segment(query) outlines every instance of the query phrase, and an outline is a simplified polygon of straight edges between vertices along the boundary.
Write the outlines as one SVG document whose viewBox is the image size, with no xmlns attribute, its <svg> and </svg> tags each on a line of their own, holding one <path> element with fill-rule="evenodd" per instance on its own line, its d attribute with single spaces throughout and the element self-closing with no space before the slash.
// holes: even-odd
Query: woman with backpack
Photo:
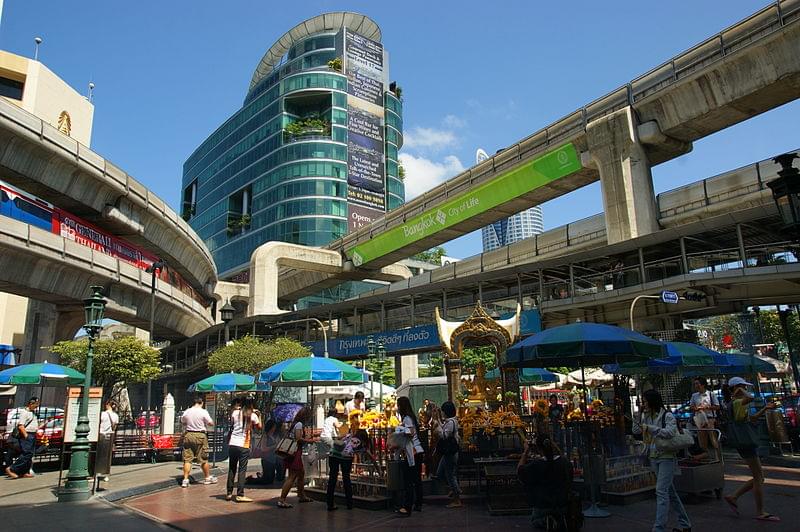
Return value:
<svg viewBox="0 0 800 532">
<path fill-rule="evenodd" d="M 746 482 L 732 495 L 726 495 L 724 499 L 735 515 L 739 516 L 738 501 L 739 497 L 752 490 L 754 496 L 756 508 L 756 520 L 771 522 L 779 522 L 780 518 L 765 511 L 763 507 L 763 486 L 764 478 L 761 462 L 756 451 L 758 446 L 758 436 L 752 422 L 764 414 L 767 410 L 775 408 L 775 403 L 769 403 L 753 415 L 749 413 L 750 404 L 753 400 L 753 396 L 748 393 L 746 388 L 752 385 L 740 377 L 732 377 L 728 383 L 728 387 L 723 390 L 727 423 L 726 436 L 730 444 L 735 447 L 741 458 L 747 465 L 751 472 L 752 478 Z"/>
<path fill-rule="evenodd" d="M 691 522 L 673 484 L 673 479 L 677 466 L 676 451 L 659 449 L 656 441 L 660 439 L 669 440 L 675 438 L 679 432 L 674 415 L 665 408 L 661 395 L 655 389 L 645 390 L 642 399 L 642 411 L 634 421 L 632 430 L 634 434 L 642 434 L 651 467 L 656 474 L 656 517 L 652 532 L 662 532 L 666 530 L 671 505 L 676 511 L 680 528 L 672 528 L 673 532 L 691 532 Z"/>
<path fill-rule="evenodd" d="M 372 443 L 365 429 L 360 429 L 357 423 L 350 426 L 350 431 L 341 439 L 332 439 L 330 452 L 328 456 L 329 474 L 326 497 L 328 511 L 334 511 L 338 509 L 334 502 L 334 495 L 340 469 L 342 477 L 347 509 L 353 509 L 353 497 L 350 473 L 355 455 L 367 454 L 375 464 L 375 458 L 372 452 Z"/>
<path fill-rule="evenodd" d="M 436 474 L 437 478 L 445 480 L 450 488 L 450 496 L 453 500 L 445 507 L 450 508 L 459 508 L 463 506 L 460 498 L 461 492 L 457 477 L 457 469 L 459 445 L 460 440 L 455 406 L 452 402 L 448 401 L 442 404 L 441 411 L 445 418 L 441 424 L 436 424 L 434 429 L 437 440 L 436 451 L 440 458 Z"/>
</svg>

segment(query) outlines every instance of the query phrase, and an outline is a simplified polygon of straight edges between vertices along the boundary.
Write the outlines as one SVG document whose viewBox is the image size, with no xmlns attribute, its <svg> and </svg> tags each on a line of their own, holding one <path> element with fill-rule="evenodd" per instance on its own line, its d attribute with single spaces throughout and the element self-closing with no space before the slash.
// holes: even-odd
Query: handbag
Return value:
<svg viewBox="0 0 800 532">
<path fill-rule="evenodd" d="M 287 435 L 282 438 L 275 450 L 275 454 L 283 458 L 287 458 L 294 457 L 298 449 L 297 441 Z"/>
<path fill-rule="evenodd" d="M 443 437 L 438 440 L 436 444 L 436 452 L 441 455 L 445 456 L 449 456 L 455 454 L 459 451 L 459 444 L 454 435 L 447 437 Z"/>
<path fill-rule="evenodd" d="M 755 448 L 759 446 L 759 439 L 755 427 L 748 421 L 736 421 L 732 409 L 732 402 L 726 407 L 727 423 L 725 434 L 729 444 L 735 448 Z"/>
<path fill-rule="evenodd" d="M 676 422 L 677 428 L 677 433 L 671 438 L 662 438 L 656 437 L 655 442 L 656 450 L 660 452 L 674 452 L 687 449 L 694 444 L 694 438 L 688 431 L 684 431 Z M 666 409 L 662 414 L 661 425 L 663 430 L 666 425 Z"/>
</svg>

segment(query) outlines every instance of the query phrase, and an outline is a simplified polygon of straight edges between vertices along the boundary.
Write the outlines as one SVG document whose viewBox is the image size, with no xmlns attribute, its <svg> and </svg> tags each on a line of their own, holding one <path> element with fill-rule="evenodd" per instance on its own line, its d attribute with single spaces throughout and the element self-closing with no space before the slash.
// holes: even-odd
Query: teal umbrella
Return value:
<svg viewBox="0 0 800 532">
<path fill-rule="evenodd" d="M 552 383 L 559 382 L 558 375 L 544 368 L 524 368 L 520 371 L 519 378 L 519 385 L 534 385 L 546 383 Z M 496 368 L 486 373 L 485 378 L 488 379 L 498 379 L 500 376 L 500 370 Z"/>
<path fill-rule="evenodd" d="M 66 383 L 75 385 L 84 383 L 85 375 L 78 371 L 68 367 L 56 364 L 45 362 L 41 363 L 27 364 L 13 367 L 0 372 L 0 384 L 5 385 L 29 385 L 44 384 L 45 380 L 62 381 Z"/>
<path fill-rule="evenodd" d="M 253 376 L 230 372 L 232 373 L 223 373 L 210 376 L 189 386 L 188 391 L 193 392 L 223 392 L 248 391 L 257 389 L 258 387 Z"/>
</svg>

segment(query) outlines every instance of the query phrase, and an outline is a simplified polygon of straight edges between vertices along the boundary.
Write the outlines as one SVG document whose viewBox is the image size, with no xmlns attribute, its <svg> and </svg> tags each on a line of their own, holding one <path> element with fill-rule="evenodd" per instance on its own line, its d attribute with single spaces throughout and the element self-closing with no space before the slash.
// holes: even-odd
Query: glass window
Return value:
<svg viewBox="0 0 800 532">
<path fill-rule="evenodd" d="M 333 96 L 332 101 L 333 106 L 345 108 L 347 107 L 347 98 L 346 94 L 338 92 L 332 92 Z"/>
<path fill-rule="evenodd" d="M 18 100 L 22 100 L 24 89 L 24 83 L 19 81 L 0 76 L 0 96 Z"/>
</svg>

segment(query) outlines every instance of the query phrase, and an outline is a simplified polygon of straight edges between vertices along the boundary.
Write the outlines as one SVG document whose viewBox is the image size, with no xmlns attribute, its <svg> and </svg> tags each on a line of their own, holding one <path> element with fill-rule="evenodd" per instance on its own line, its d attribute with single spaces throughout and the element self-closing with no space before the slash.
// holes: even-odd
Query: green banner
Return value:
<svg viewBox="0 0 800 532">
<path fill-rule="evenodd" d="M 414 217 L 406 222 L 346 251 L 356 266 L 361 266 L 403 247 L 507 202 L 558 179 L 571 174 L 582 168 L 579 155 L 572 144 L 568 143 L 548 153 L 452 199 L 445 202 L 436 208 Z"/>
</svg>

